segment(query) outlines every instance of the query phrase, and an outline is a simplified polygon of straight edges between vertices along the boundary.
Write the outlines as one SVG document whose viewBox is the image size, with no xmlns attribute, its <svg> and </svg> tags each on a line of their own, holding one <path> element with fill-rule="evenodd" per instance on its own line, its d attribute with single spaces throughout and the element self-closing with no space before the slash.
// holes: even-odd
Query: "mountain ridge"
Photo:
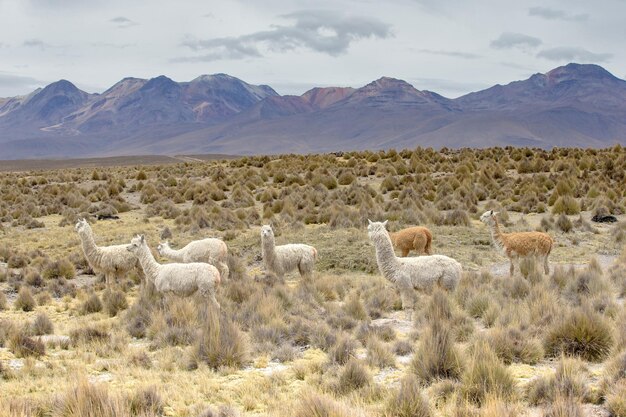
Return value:
<svg viewBox="0 0 626 417">
<path fill-rule="evenodd" d="M 447 98 L 431 91 L 418 89 L 405 81 L 390 77 L 381 77 L 359 88 L 343 87 L 316 87 L 299 96 L 280 95 L 268 85 L 253 85 L 227 74 L 202 75 L 185 82 L 176 82 L 164 75 L 148 79 L 125 77 L 100 94 L 88 94 L 66 80 L 60 80 L 28 95 L 0 100 L 0 159 L 101 156 L 140 154 L 218 153 L 243 154 L 296 152 L 300 153 L 424 146 L 442 147 L 533 146 L 548 148 L 555 146 L 605 147 L 617 143 L 626 144 L 626 82 L 597 65 L 571 63 L 543 73 L 533 74 L 527 79 L 494 86 L 453 99 Z"/>
</svg>

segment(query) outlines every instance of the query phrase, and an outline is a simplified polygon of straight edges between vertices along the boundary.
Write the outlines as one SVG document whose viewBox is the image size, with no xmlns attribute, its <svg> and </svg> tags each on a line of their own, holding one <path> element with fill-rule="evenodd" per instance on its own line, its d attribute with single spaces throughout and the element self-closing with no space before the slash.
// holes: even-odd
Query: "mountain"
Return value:
<svg viewBox="0 0 626 417">
<path fill-rule="evenodd" d="M 555 146 L 604 147 L 619 143 L 626 144 L 626 83 L 599 66 L 572 63 L 523 80 L 495 86 L 454 99 L 449 99 L 431 91 L 421 90 L 402 80 L 383 77 L 357 89 L 337 87 L 314 88 L 299 96 L 279 96 L 270 86 L 249 84 L 226 74 L 203 75 L 187 82 L 176 82 L 163 75 L 152 79 L 125 78 L 101 94 L 87 94 L 64 79 L 25 96 L 0 99 L 0 159 L 148 154 L 182 154 L 205 153 L 244 154 L 298 152 L 300 153 L 424 146 L 440 147 L 533 146 L 547 148 Z"/>
</svg>

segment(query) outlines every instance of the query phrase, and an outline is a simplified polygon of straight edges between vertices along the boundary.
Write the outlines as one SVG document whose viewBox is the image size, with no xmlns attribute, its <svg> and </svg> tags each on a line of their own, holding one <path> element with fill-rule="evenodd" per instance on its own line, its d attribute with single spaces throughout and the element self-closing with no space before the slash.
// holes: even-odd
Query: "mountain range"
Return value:
<svg viewBox="0 0 626 417">
<path fill-rule="evenodd" d="M 0 159 L 54 158 L 152 154 L 159 155 L 216 153 L 231 154 L 311 153 L 350 150 L 397 148 L 412 148 L 417 146 L 448 147 L 527 146 L 547 148 L 555 147 L 603 147 L 626 143 L 626 82 L 597 65 L 571 63 L 543 74 L 450 99 L 430 91 L 418 90 L 403 80 L 383 77 L 360 88 L 329 87 L 312 89 L 300 96 L 280 95 L 268 85 L 252 85 L 226 74 L 204 75 L 188 82 L 176 82 L 164 76 L 149 79 L 125 78 L 100 94 L 88 94 L 66 80 L 55 82 L 26 96 L 0 98 Z"/>
</svg>

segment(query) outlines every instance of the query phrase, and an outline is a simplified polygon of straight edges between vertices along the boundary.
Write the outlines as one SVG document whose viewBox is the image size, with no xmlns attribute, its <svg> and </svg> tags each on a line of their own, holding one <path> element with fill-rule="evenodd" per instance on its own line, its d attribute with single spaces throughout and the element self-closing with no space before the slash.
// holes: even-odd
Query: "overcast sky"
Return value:
<svg viewBox="0 0 626 417">
<path fill-rule="evenodd" d="M 435 91 L 450 98 L 500 83 L 506 83 L 571 62 L 600 64 L 621 79 L 626 77 L 626 0 L 465 1 L 461 0 L 320 0 L 315 2 L 295 0 L 247 0 L 231 1 L 177 0 L 0 0 L 0 97 L 24 94 L 59 79 L 68 79 L 87 92 L 101 92 L 127 76 L 146 78 L 165 75 L 177 81 L 188 81 L 202 74 L 227 73 L 254 84 L 268 84 L 281 94 L 300 94 L 315 86 L 361 86 L 382 76 L 400 78 L 420 89 Z"/>
</svg>

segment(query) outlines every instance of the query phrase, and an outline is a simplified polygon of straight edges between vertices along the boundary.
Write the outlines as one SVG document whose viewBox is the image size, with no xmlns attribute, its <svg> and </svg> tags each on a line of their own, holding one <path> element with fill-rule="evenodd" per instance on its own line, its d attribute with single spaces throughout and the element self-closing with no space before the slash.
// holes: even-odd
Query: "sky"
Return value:
<svg viewBox="0 0 626 417">
<path fill-rule="evenodd" d="M 100 93 L 125 77 L 151 78 L 164 74 L 176 81 L 188 81 L 202 74 L 226 73 L 252 84 L 268 84 L 281 94 L 301 94 L 313 87 L 340 86 L 360 87 L 383 76 L 403 79 L 420 90 L 429 90 L 452 98 L 499 83 L 504 84 L 572 62 L 599 64 L 620 78 L 626 78 L 626 0 L 528 0 L 508 1 L 486 0 L 319 0 L 314 2 L 297 0 L 234 0 L 230 1 L 180 0 L 0 0 L 0 97 L 22 95 L 60 79 L 68 80 L 87 92 Z"/>
</svg>

